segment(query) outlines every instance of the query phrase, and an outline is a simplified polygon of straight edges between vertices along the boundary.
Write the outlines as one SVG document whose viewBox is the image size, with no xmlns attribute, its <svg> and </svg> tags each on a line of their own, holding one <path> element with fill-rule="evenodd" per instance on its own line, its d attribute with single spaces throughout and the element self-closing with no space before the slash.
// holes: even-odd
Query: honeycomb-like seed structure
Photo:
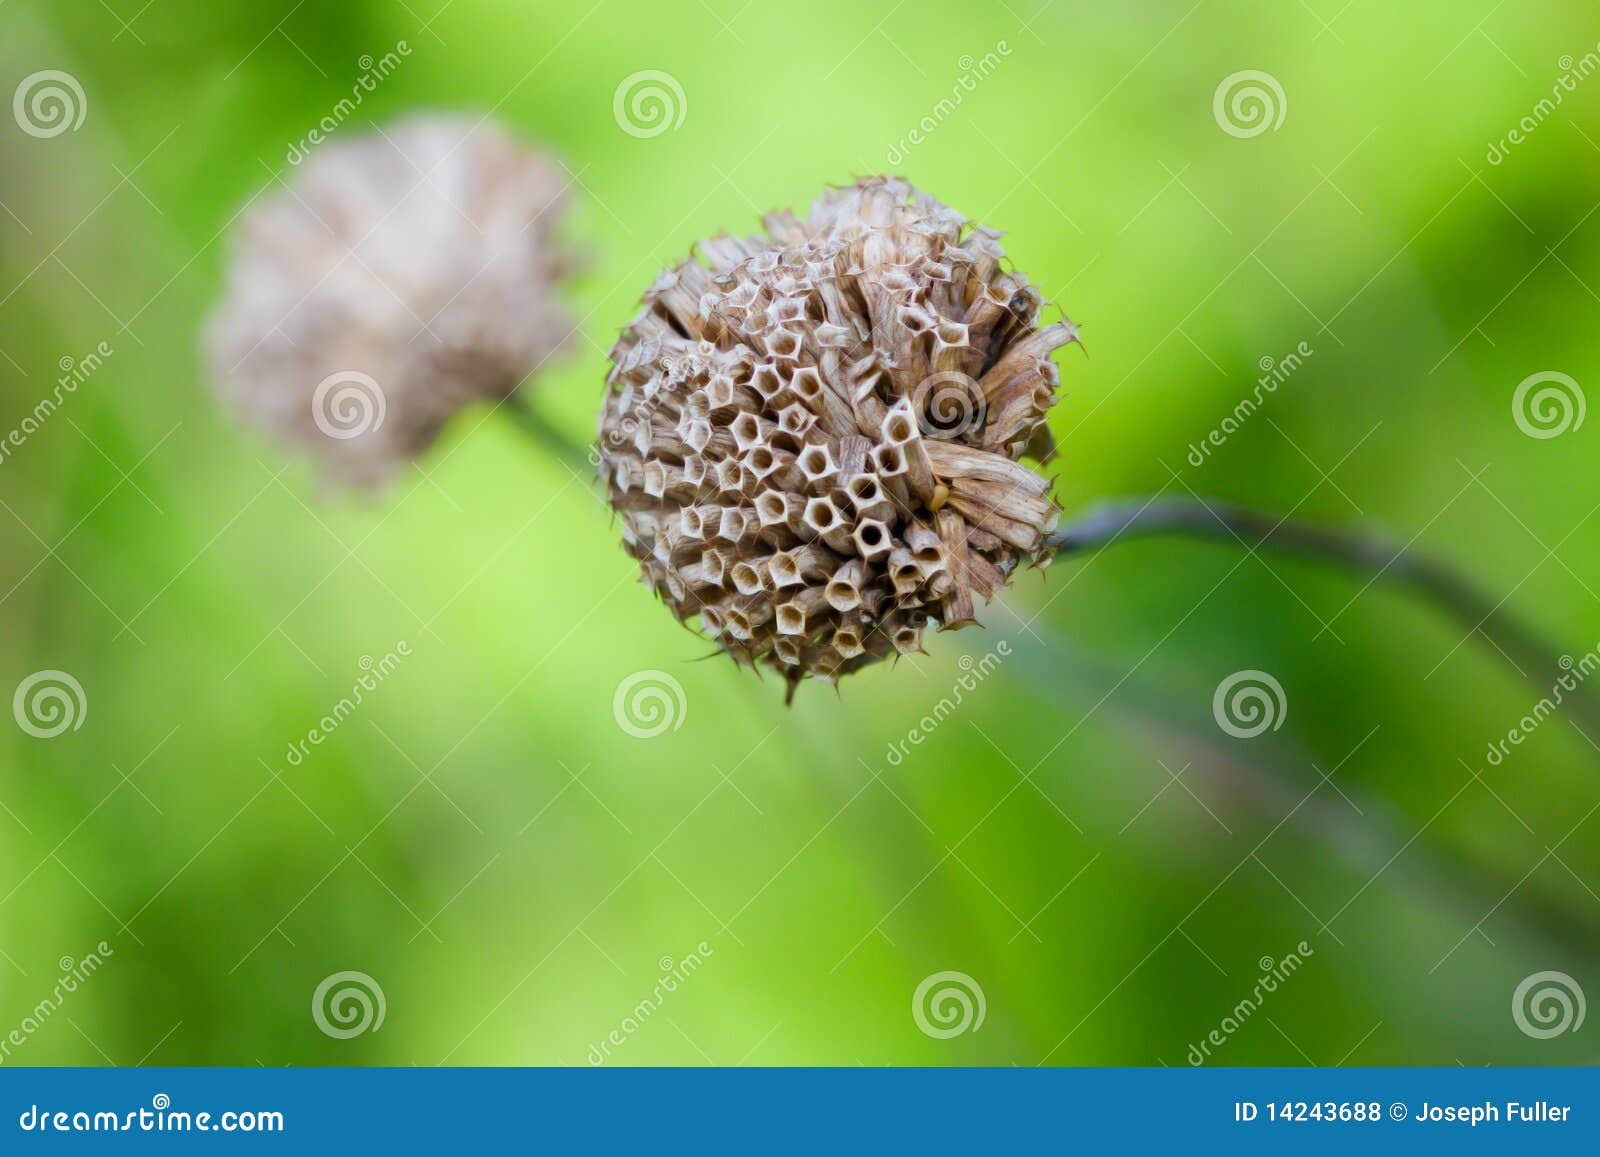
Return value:
<svg viewBox="0 0 1600 1157">
<path fill-rule="evenodd" d="M 776 667 L 792 689 L 807 676 L 831 681 L 891 655 L 919 651 L 926 627 L 958 628 L 974 621 L 974 592 L 988 600 L 1022 561 L 1047 562 L 1045 541 L 1060 516 L 1047 479 L 1019 459 L 1048 457 L 1052 448 L 1045 422 L 1060 383 L 1052 351 L 1078 337 L 1070 320 L 1041 324 L 1041 297 L 1005 260 L 997 233 L 978 226 L 896 177 L 874 177 L 821 195 L 804 219 L 786 212 L 767 215 L 761 237 L 713 237 L 692 258 L 659 276 L 614 348 L 598 443 L 599 472 L 645 580 L 683 623 L 695 624 L 740 664 Z"/>
</svg>

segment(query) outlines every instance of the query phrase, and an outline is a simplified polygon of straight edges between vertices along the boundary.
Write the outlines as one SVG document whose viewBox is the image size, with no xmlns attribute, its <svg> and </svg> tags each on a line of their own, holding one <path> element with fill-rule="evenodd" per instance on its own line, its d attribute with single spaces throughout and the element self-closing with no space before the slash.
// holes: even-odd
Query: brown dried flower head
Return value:
<svg viewBox="0 0 1600 1157">
<path fill-rule="evenodd" d="M 245 216 L 228 266 L 226 293 L 210 322 L 206 341 L 212 369 L 224 392 L 254 422 L 293 447 L 311 450 L 342 482 L 375 484 L 424 450 L 456 411 L 478 399 L 507 397 L 545 359 L 564 345 L 573 325 L 555 290 L 574 262 L 551 236 L 566 201 L 561 168 L 492 124 L 457 115 L 421 115 L 367 134 L 333 141 L 316 150 L 286 189 L 255 205 Z"/>
<path fill-rule="evenodd" d="M 1078 337 L 1070 320 L 1040 326 L 1041 299 L 1021 274 L 1007 268 L 998 237 L 895 177 L 875 177 L 822 194 L 803 221 L 787 211 L 764 217 L 765 236 L 706 240 L 698 255 L 661 275 L 612 351 L 611 384 L 600 419 L 599 470 L 644 578 L 683 623 L 694 621 L 739 663 L 776 667 L 792 689 L 806 676 L 831 680 L 890 655 L 920 650 L 924 627 L 956 628 L 973 621 L 973 594 L 991 598 L 1022 560 L 1048 561 L 1044 541 L 1060 516 L 1047 479 L 1017 460 L 1048 455 L 1047 416 L 1060 381 L 1051 352 Z"/>
</svg>

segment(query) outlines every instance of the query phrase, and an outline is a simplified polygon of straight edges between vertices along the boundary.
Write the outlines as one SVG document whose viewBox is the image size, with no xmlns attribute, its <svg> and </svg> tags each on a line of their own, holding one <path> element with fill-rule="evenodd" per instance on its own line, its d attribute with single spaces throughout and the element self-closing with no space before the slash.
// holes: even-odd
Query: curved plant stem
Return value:
<svg viewBox="0 0 1600 1157">
<path fill-rule="evenodd" d="M 537 409 L 519 396 L 513 396 L 500 404 L 499 409 L 543 450 L 551 453 L 582 478 L 587 479 L 593 476 L 593 468 L 587 448 L 575 442 L 553 424 Z"/>
<path fill-rule="evenodd" d="M 1122 540 L 1158 536 L 1183 536 L 1218 541 L 1251 551 L 1266 548 L 1367 576 L 1368 585 L 1379 582 L 1406 589 L 1487 641 L 1542 697 L 1550 693 L 1550 682 L 1571 665 L 1571 658 L 1553 649 L 1533 630 L 1499 603 L 1492 603 L 1459 574 L 1435 560 L 1375 534 L 1319 526 L 1197 496 L 1105 501 L 1051 535 L 1046 544 L 1059 556 L 1102 549 Z M 518 397 L 500 406 L 523 431 L 581 476 L 588 477 L 592 468 L 587 448 L 578 444 Z M 1573 722 L 1591 742 L 1600 746 L 1600 698 L 1582 683 L 1563 700 L 1572 707 Z"/>
<path fill-rule="evenodd" d="M 1572 660 L 1553 649 L 1536 633 L 1499 603 L 1492 603 L 1459 574 L 1433 559 L 1369 533 L 1317 526 L 1225 503 L 1192 498 L 1125 499 L 1098 505 L 1077 521 L 1063 526 L 1047 540 L 1058 555 L 1099 549 L 1125 539 L 1162 535 L 1213 539 L 1250 550 L 1267 548 L 1369 576 L 1368 581 L 1403 587 L 1482 637 L 1543 696 L 1550 692 L 1551 681 L 1570 666 Z M 1566 699 L 1584 735 L 1600 738 L 1600 701 L 1585 685 Z"/>
</svg>

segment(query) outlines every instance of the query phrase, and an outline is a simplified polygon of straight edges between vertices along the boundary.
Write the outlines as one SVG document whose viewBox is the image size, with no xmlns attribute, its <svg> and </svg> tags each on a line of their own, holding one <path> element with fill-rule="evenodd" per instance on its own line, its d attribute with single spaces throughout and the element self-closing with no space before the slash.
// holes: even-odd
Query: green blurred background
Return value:
<svg viewBox="0 0 1600 1157">
<path fill-rule="evenodd" d="M 81 728 L 48 740 L 0 727 L 0 1038 L 53 991 L 59 962 L 106 942 L 115 954 L 5 1064 L 577 1064 L 654 989 L 662 964 L 707 944 L 704 966 L 612 1054 L 616 1064 L 1180 1064 L 1301 940 L 1315 954 L 1219 1048 L 1214 1063 L 1579 1063 L 1594 1059 L 1594 1027 L 1542 1041 L 1518 1031 L 1511 993 L 1532 972 L 1556 969 L 1600 995 L 1600 751 L 1564 720 L 1549 720 L 1497 767 L 1484 754 L 1539 698 L 1492 650 L 1391 590 L 1229 545 L 1147 541 L 1021 576 L 975 631 L 932 639 L 930 655 L 797 695 L 713 659 L 639 587 L 588 481 L 533 451 L 503 416 L 471 411 L 395 489 L 372 501 L 325 494 L 311 471 L 217 409 L 196 352 L 197 329 L 219 290 L 227 222 L 376 57 L 405 40 L 412 53 L 337 136 L 419 107 L 490 111 L 567 161 L 579 203 L 567 231 L 595 251 L 577 298 L 586 340 L 538 385 L 538 404 L 576 439 L 590 436 L 610 339 L 655 273 L 699 238 L 874 170 L 985 52 L 1009 53 L 895 168 L 962 212 L 1004 230 L 1015 263 L 1082 325 L 1090 357 L 1064 350 L 1058 495 L 1070 513 L 1104 497 L 1193 491 L 1330 523 L 1379 526 L 1455 564 L 1575 657 L 1600 641 L 1597 424 L 1535 440 L 1512 420 L 1513 389 L 1541 370 L 1599 382 L 1600 78 L 1586 78 L 1497 166 L 1486 155 L 1600 40 L 1593 5 L 1249 3 L 634 3 L 12 0 L 0 9 L 0 96 L 44 67 L 71 72 L 88 99 L 83 127 L 48 140 L 0 126 L 0 427 L 14 428 L 74 360 L 106 341 L 115 353 L 0 469 L 0 692 L 42 668 L 71 672 L 88 699 Z M 1281 730 L 1233 739 L 1212 720 L 1213 689 L 1247 667 L 1272 672 L 1288 700 Z M 987 1001 L 982 1028 L 945 1040 L 920 1032 L 910 1002 L 921 980 L 946 969 L 973 977 Z M 371 975 L 387 998 L 382 1030 L 335 1040 L 310 1015 L 318 983 L 345 969 Z M 616 86 L 643 68 L 670 71 L 686 94 L 681 128 L 638 140 L 612 117 Z M 666 670 L 685 690 L 681 727 L 646 741 L 616 725 L 613 692 L 640 669 Z M 1213 118 L 1218 83 L 1244 68 L 1271 72 L 1287 102 L 1281 127 L 1239 139 Z M 414 653 L 332 738 L 296 767 L 286 750 L 401 639 Z M 1011 657 L 902 763 L 886 757 L 977 657 L 1005 639 Z M 1299 342 L 1315 353 L 1199 468 L 1186 455 Z"/>
</svg>

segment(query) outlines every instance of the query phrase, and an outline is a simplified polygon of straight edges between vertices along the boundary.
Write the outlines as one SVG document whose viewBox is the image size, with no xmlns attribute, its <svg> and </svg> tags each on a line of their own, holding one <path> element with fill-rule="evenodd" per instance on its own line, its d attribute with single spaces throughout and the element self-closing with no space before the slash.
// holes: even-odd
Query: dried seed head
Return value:
<svg viewBox="0 0 1600 1157">
<path fill-rule="evenodd" d="M 1040 326 L 1040 298 L 1022 275 L 1005 268 L 997 234 L 976 225 L 897 178 L 877 177 L 823 194 L 803 220 L 785 212 L 766 216 L 764 237 L 709 239 L 692 259 L 662 274 L 613 349 L 609 392 L 600 418 L 599 471 L 622 521 L 625 546 L 681 622 L 695 621 L 739 662 L 771 664 L 794 686 L 807 675 L 831 680 L 893 654 L 920 651 L 923 628 L 971 623 L 973 591 L 990 598 L 1022 560 L 1047 561 L 1044 541 L 1059 517 L 1047 480 L 1018 461 L 1026 449 L 1047 444 L 1043 424 L 1059 380 L 1051 352 L 1078 337 L 1070 320 Z M 740 561 L 714 577 L 703 561 L 707 542 L 721 539 Z M 646 484 L 657 461 L 690 493 Z M 687 570 L 694 575 L 681 598 L 666 577 Z M 712 513 L 719 507 L 740 520 L 736 536 Z"/>
<path fill-rule="evenodd" d="M 206 337 L 210 364 L 223 392 L 249 419 L 292 446 L 312 451 L 340 481 L 373 485 L 424 450 L 454 413 L 474 400 L 507 396 L 571 335 L 570 315 L 556 297 L 557 283 L 573 268 L 573 258 L 551 238 L 566 201 L 561 168 L 491 124 L 466 117 L 435 115 L 410 118 L 371 134 L 336 139 L 315 151 L 285 189 L 248 210 L 233 244 L 224 298 L 211 319 Z"/>
</svg>

